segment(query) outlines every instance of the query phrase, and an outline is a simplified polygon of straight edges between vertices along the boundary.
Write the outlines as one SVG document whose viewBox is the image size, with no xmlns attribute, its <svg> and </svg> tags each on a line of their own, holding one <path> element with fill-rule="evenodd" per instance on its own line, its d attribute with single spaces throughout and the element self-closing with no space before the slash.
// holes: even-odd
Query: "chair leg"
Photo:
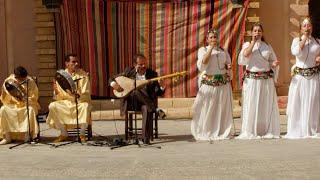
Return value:
<svg viewBox="0 0 320 180">
<path fill-rule="evenodd" d="M 126 113 L 125 120 L 125 140 L 128 140 L 128 113 Z"/>
<path fill-rule="evenodd" d="M 154 118 L 155 124 L 154 130 L 155 132 L 154 136 L 157 140 L 158 136 L 158 114 L 159 113 L 155 112 L 155 120 Z"/>
<path fill-rule="evenodd" d="M 88 140 L 91 140 L 93 136 L 92 133 L 93 135 L 92 126 L 92 115 L 90 111 L 90 116 L 88 120 L 87 132 L 87 136 Z"/>
<path fill-rule="evenodd" d="M 150 122 L 151 124 L 149 129 L 151 130 L 149 130 L 151 134 L 150 133 L 151 137 L 150 135 L 150 140 L 153 141 L 154 139 L 154 130 L 153 126 L 154 122 L 153 124 L 155 112 L 154 112 L 150 113 L 150 115 L 151 117 L 148 118 L 152 118 L 148 120 L 152 122 Z"/>
<path fill-rule="evenodd" d="M 129 119 L 128 120 L 129 126 L 128 130 L 129 128 L 129 137 L 132 138 L 134 133 L 133 122 L 133 114 L 129 114 Z"/>
<path fill-rule="evenodd" d="M 87 126 L 88 130 L 88 134 L 87 137 L 88 135 L 88 140 L 91 140 L 92 138 L 92 124 L 88 124 L 88 128 Z"/>
<path fill-rule="evenodd" d="M 40 125 L 38 117 L 38 115 L 36 116 L 37 120 L 37 124 L 39 129 L 39 132 L 37 134 L 37 139 L 40 140 Z"/>
</svg>

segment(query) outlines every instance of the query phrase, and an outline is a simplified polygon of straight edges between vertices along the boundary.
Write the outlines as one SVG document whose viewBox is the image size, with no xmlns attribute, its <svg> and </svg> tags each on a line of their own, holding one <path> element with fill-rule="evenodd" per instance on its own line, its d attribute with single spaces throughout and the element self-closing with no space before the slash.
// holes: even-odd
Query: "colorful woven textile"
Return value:
<svg viewBox="0 0 320 180">
<path fill-rule="evenodd" d="M 244 74 L 244 78 L 255 79 L 257 80 L 262 79 L 266 79 L 273 78 L 274 76 L 274 72 L 272 70 L 268 71 L 256 72 L 252 72 L 248 70 L 246 70 Z"/>
<path fill-rule="evenodd" d="M 211 86 L 221 86 L 226 84 L 230 82 L 230 76 L 228 74 L 224 74 L 208 75 L 205 74 L 201 76 L 201 84 L 205 84 Z"/>
<path fill-rule="evenodd" d="M 314 76 L 315 75 L 319 73 L 320 71 L 320 66 L 314 66 L 316 67 L 307 68 L 303 68 L 295 67 L 293 70 L 293 75 L 300 75 L 306 77 Z"/>
<path fill-rule="evenodd" d="M 72 51 L 81 54 L 82 64 L 84 68 L 90 71 L 92 82 L 92 89 L 93 95 L 100 96 L 112 96 L 110 89 L 107 83 L 107 79 L 113 75 L 123 71 L 125 67 L 133 65 L 132 59 L 135 53 L 142 53 L 149 59 L 149 65 L 157 71 L 159 76 L 181 71 L 189 70 L 189 75 L 183 78 L 177 83 L 169 79 L 165 97 L 191 97 L 196 95 L 198 89 L 197 84 L 198 72 L 196 67 L 197 55 L 197 50 L 204 45 L 205 35 L 209 28 L 214 28 L 218 29 L 219 33 L 220 46 L 228 50 L 232 58 L 233 77 L 235 77 L 232 83 L 234 89 L 239 89 L 241 72 L 238 67 L 237 62 L 237 57 L 243 41 L 245 30 L 245 19 L 247 12 L 249 0 L 245 0 L 243 8 L 234 8 L 229 0 L 195 0 L 189 1 L 179 0 L 146 1 L 112 0 L 108 1 L 96 0 L 69 0 L 64 2 L 60 18 L 62 26 L 61 39 L 63 52 L 68 52 Z"/>
</svg>

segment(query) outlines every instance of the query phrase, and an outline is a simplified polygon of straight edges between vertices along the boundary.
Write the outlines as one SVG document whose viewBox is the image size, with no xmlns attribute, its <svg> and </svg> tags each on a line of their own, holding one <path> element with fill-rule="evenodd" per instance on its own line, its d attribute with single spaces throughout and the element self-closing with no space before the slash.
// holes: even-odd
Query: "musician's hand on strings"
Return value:
<svg viewBox="0 0 320 180">
<path fill-rule="evenodd" d="M 274 62 L 273 60 L 272 66 L 273 68 L 279 65 L 280 63 L 280 61 L 279 60 L 275 60 Z"/>
<path fill-rule="evenodd" d="M 112 86 L 114 90 L 116 90 L 118 92 L 122 92 L 124 90 L 118 83 L 114 83 L 116 84 L 112 84 L 114 85 Z"/>
<path fill-rule="evenodd" d="M 165 80 L 161 79 L 158 81 L 160 86 L 162 90 L 166 88 L 166 84 Z"/>
</svg>

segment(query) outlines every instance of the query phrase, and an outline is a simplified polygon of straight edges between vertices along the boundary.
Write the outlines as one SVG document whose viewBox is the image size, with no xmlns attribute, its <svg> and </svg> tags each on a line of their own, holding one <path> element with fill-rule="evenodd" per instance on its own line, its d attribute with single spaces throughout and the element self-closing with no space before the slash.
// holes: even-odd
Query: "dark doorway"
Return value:
<svg viewBox="0 0 320 180">
<path fill-rule="evenodd" d="M 313 36 L 317 38 L 320 38 L 320 11 L 319 9 L 320 5 L 320 1 L 318 0 L 309 0 L 309 15 L 311 19 L 313 26 Z"/>
</svg>

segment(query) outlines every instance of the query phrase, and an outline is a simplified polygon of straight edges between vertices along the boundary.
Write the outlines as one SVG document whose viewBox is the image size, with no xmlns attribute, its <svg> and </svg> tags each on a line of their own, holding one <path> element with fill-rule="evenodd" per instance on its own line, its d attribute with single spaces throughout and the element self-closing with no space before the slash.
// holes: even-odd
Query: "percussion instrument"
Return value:
<svg viewBox="0 0 320 180">
<path fill-rule="evenodd" d="M 27 96 L 27 95 L 23 87 L 15 81 L 11 79 L 5 82 L 5 87 L 9 94 L 17 99 L 21 101 L 25 99 Z"/>
<path fill-rule="evenodd" d="M 76 84 L 74 80 L 73 80 L 71 75 L 69 73 L 62 69 L 61 69 L 57 71 L 55 77 L 56 81 L 58 82 L 60 86 L 64 91 L 73 93 L 76 92 Z"/>
</svg>

